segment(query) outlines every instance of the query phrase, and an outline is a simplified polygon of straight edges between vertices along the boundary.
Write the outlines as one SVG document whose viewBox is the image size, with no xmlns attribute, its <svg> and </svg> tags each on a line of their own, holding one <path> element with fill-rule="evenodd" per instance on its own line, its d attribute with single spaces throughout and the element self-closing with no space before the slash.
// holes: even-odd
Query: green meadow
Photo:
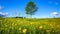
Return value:
<svg viewBox="0 0 60 34">
<path fill-rule="evenodd" d="M 0 18 L 0 34 L 60 34 L 60 18 L 48 18 L 38 19 L 34 18 L 30 19 L 26 18 Z"/>
</svg>

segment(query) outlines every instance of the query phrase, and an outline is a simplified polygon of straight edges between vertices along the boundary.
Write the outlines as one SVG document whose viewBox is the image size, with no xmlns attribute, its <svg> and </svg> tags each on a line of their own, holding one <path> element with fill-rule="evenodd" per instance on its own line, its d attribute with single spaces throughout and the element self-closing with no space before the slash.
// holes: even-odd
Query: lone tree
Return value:
<svg viewBox="0 0 60 34">
<path fill-rule="evenodd" d="M 30 15 L 31 19 L 33 14 L 34 16 L 34 14 L 37 10 L 38 9 L 34 3 L 35 2 L 30 1 L 30 3 L 29 1 L 25 9 L 26 11 L 27 16 Z"/>
</svg>

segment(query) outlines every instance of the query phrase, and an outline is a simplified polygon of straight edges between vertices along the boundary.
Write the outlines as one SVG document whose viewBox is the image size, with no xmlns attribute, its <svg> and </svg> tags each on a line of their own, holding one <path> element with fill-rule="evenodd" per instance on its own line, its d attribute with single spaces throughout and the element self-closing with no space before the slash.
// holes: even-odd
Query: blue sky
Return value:
<svg viewBox="0 0 60 34">
<path fill-rule="evenodd" d="M 36 5 L 38 8 L 38 9 L 35 14 L 36 15 L 34 15 L 31 17 L 39 18 L 52 17 L 54 16 L 51 16 L 51 13 L 56 12 L 59 14 L 60 14 L 60 0 L 32 0 Z M 18 16 L 25 16 L 26 18 L 25 9 L 25 8 L 27 4 L 30 0 L 0 0 L 0 6 L 3 7 L 0 11 L 1 12 L 7 13 L 5 12 L 9 13 L 6 15 L 9 17 L 13 17 L 17 15 Z M 57 16 L 60 17 L 60 15 Z M 16 15 L 16 13 L 17 13 L 17 14 Z"/>
</svg>

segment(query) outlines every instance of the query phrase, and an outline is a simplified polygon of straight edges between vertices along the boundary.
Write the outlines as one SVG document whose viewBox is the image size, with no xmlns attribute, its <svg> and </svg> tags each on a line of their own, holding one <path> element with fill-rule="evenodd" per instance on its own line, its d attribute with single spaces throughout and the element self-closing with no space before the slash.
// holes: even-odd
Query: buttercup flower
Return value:
<svg viewBox="0 0 60 34">
<path fill-rule="evenodd" d="M 44 27 L 42 26 L 38 27 L 41 29 Z"/>
<path fill-rule="evenodd" d="M 19 32 L 21 29 L 22 28 L 19 28 Z"/>
<path fill-rule="evenodd" d="M 23 29 L 23 33 L 26 33 L 27 31 L 27 29 Z"/>
</svg>

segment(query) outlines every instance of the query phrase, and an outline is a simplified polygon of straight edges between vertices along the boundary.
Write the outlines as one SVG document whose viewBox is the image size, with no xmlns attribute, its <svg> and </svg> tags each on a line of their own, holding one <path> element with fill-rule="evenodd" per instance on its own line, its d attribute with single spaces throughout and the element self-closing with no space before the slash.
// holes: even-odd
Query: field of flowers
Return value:
<svg viewBox="0 0 60 34">
<path fill-rule="evenodd" d="M 1 19 L 0 17 L 0 34 L 60 34 L 60 18 L 52 18 L 40 19 L 27 19 L 23 18 L 25 19 L 19 18 L 5 18 Z"/>
</svg>

